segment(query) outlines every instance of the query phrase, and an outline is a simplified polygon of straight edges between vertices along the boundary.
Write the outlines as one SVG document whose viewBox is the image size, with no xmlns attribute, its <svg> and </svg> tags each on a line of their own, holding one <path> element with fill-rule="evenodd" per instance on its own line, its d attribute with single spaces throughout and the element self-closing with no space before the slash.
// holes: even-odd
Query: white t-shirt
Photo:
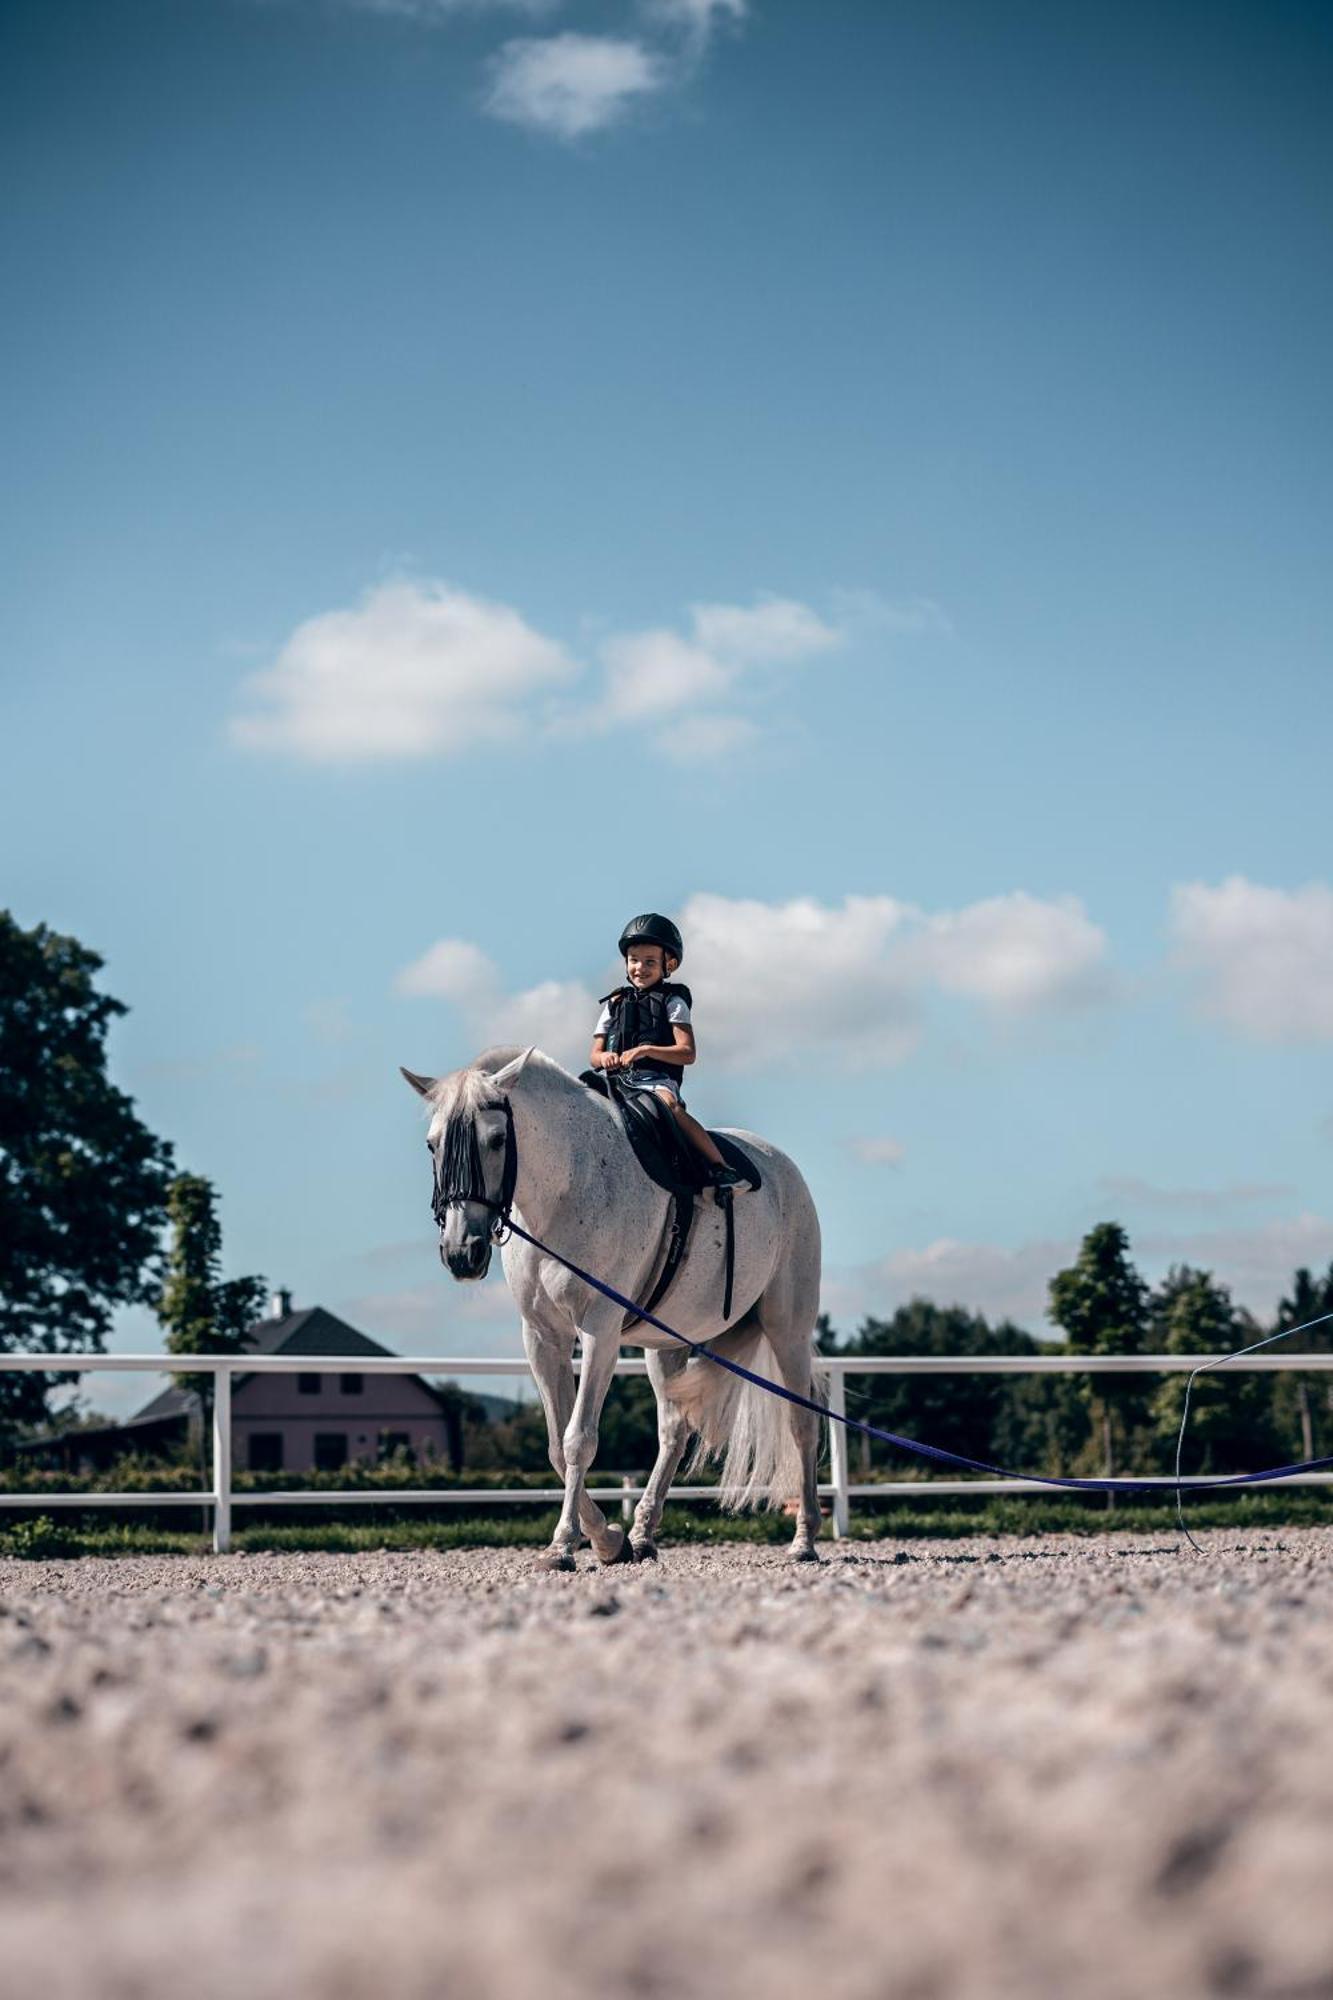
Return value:
<svg viewBox="0 0 1333 2000">
<path fill-rule="evenodd" d="M 689 1005 L 681 995 L 669 996 L 666 1004 L 667 1018 L 670 1025 L 687 1027 L 691 1025 L 691 1017 Z M 609 1035 L 612 1023 L 612 1014 L 609 1005 L 603 1005 L 594 1033 L 595 1037 Z"/>
</svg>

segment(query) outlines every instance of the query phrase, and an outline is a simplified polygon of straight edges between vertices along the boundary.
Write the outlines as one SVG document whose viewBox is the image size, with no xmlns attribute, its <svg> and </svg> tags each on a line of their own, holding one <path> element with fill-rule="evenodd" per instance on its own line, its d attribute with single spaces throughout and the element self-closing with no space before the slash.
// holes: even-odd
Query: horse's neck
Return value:
<svg viewBox="0 0 1333 2000">
<path fill-rule="evenodd" d="M 592 1192 L 594 1172 L 609 1155 L 621 1161 L 627 1173 L 639 1171 L 618 1117 L 608 1102 L 549 1061 L 529 1062 L 511 1095 L 518 1153 L 515 1209 L 532 1233 L 542 1233 L 566 1205 L 582 1210 Z"/>
</svg>

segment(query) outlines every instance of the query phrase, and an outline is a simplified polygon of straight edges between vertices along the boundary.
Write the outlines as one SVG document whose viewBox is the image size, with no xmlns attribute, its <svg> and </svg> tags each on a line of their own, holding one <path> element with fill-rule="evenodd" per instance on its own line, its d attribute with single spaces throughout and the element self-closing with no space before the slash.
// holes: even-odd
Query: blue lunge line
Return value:
<svg viewBox="0 0 1333 2000">
<path fill-rule="evenodd" d="M 723 1356 L 713 1354 L 706 1345 L 684 1335 L 531 1234 L 509 1215 L 503 1225 L 560 1264 L 609 1300 L 716 1365 L 743 1380 L 854 1431 L 935 1462 L 1008 1479 L 1021 1479 L 1055 1488 L 1102 1492 L 1160 1492 L 1162 1483 L 1122 1478 L 1082 1478 L 1020 1473 L 909 1438 L 830 1409 Z M 1197 1483 L 1191 1490 L 1195 1492 L 1274 1481 L 1333 1466 L 1332 1456 Z M 1333 1320 L 1332 1312 L 1254 1343 L 1255 1348 Z M 1244 1347 L 1233 1354 L 1213 1357 L 1190 1373 L 1187 1395 L 1197 1373 L 1254 1350 Z"/>
</svg>

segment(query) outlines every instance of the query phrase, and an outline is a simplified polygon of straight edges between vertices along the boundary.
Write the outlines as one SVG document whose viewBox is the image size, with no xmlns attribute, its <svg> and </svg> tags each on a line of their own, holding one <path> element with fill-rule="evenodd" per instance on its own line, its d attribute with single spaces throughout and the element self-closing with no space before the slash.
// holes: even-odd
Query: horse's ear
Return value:
<svg viewBox="0 0 1333 2000">
<path fill-rule="evenodd" d="M 428 1098 L 434 1095 L 435 1088 L 435 1079 L 417 1074 L 404 1067 L 399 1066 L 401 1073 L 412 1088 L 420 1095 Z"/>
<path fill-rule="evenodd" d="M 491 1077 L 491 1081 L 498 1090 L 505 1091 L 511 1088 L 529 1059 L 535 1052 L 535 1046 L 529 1046 Z"/>
</svg>

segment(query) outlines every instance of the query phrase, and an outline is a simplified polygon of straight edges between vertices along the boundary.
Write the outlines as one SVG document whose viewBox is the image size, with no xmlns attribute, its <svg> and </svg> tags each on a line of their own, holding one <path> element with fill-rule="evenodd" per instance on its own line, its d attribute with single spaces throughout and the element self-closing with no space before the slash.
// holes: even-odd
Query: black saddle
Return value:
<svg viewBox="0 0 1333 2000">
<path fill-rule="evenodd" d="M 686 1140 L 669 1108 L 650 1092 L 617 1089 L 606 1072 L 584 1071 L 580 1080 L 613 1103 L 638 1162 L 650 1179 L 673 1196 L 674 1210 L 665 1261 L 653 1291 L 642 1311 L 653 1312 L 674 1278 L 685 1253 L 692 1222 L 696 1197 L 710 1186 L 708 1167 Z M 757 1192 L 762 1186 L 761 1172 L 752 1157 L 733 1139 L 721 1133 L 710 1134 L 726 1162 Z M 718 1191 L 717 1198 L 726 1216 L 726 1246 L 723 1320 L 730 1322 L 734 1268 L 734 1213 L 730 1191 Z M 635 1324 L 641 1314 L 626 1319 L 626 1327 Z"/>
<path fill-rule="evenodd" d="M 589 1071 L 582 1073 L 581 1081 L 614 1103 L 637 1160 L 649 1178 L 671 1194 L 694 1196 L 709 1186 L 708 1167 L 685 1138 L 669 1109 L 652 1092 L 619 1090 L 609 1083 L 606 1072 Z M 759 1167 L 736 1141 L 716 1131 L 710 1135 L 727 1162 L 757 1191 L 763 1186 Z"/>
</svg>

